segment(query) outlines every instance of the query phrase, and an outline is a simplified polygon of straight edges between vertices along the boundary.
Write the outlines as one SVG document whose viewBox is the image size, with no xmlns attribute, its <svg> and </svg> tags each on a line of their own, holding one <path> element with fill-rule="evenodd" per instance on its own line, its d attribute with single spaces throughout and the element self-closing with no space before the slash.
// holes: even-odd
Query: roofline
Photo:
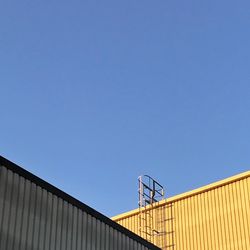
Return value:
<svg viewBox="0 0 250 250">
<path fill-rule="evenodd" d="M 225 179 L 209 184 L 193 190 L 185 192 L 169 198 L 165 199 L 154 204 L 153 203 L 154 208 L 162 206 L 166 204 L 169 204 L 195 195 L 209 191 L 229 184 L 250 177 L 250 171 L 246 171 L 246 172 L 241 173 Z M 139 208 L 123 213 L 119 215 L 114 216 L 110 219 L 116 221 L 127 218 L 133 215 L 135 215 L 139 213 Z M 148 207 L 149 210 L 152 207 Z"/>
<path fill-rule="evenodd" d="M 127 229 L 99 212 L 78 200 L 66 193 L 33 174 L 21 167 L 5 158 L 0 155 L 0 166 L 6 167 L 8 169 L 27 179 L 50 192 L 55 195 L 70 203 L 78 208 L 82 210 L 99 220 L 110 226 L 129 237 L 130 238 L 142 244 L 148 248 L 154 250 L 159 250 L 161 249 L 149 242 Z"/>
</svg>

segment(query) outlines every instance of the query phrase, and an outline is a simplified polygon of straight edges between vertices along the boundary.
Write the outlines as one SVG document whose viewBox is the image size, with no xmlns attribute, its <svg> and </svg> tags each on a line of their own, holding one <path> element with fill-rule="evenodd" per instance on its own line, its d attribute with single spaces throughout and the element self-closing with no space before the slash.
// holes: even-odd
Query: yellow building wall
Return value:
<svg viewBox="0 0 250 250">
<path fill-rule="evenodd" d="M 149 236 L 139 230 L 139 219 L 140 213 L 139 209 L 134 210 L 114 217 L 112 219 L 125 227 L 147 239 L 163 249 L 182 250 L 229 250 L 233 249 L 242 250 L 250 250 L 250 171 L 246 172 L 203 187 L 162 201 L 152 207 L 149 207 L 148 214 L 152 215 L 156 224 L 157 217 L 163 218 L 160 233 L 153 236 Z"/>
</svg>

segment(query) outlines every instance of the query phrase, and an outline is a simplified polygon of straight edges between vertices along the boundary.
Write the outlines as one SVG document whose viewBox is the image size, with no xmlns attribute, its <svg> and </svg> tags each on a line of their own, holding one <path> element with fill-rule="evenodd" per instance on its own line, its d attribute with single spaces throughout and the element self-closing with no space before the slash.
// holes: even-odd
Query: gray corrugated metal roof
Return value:
<svg viewBox="0 0 250 250">
<path fill-rule="evenodd" d="M 125 247 L 125 249 L 146 249 L 159 250 L 159 248 L 150 243 L 83 203 L 43 180 L 8 160 L 0 156 L 0 165 L 4 167 L 1 171 L 1 178 L 6 178 L 0 182 L 0 199 L 2 197 L 3 201 L 0 205 L 0 211 L 3 217 L 0 217 L 1 243 L 0 248 L 3 249 L 57 249 L 97 249 L 116 250 Z M 17 246 L 15 239 L 10 239 L 11 235 L 16 238 L 15 233 L 19 233 L 19 237 L 26 237 L 26 241 L 18 241 L 19 243 L 23 242 L 24 246 Z M 83 241 L 88 245 L 81 247 Z M 95 244 L 91 248 L 89 244 Z M 100 245 L 105 242 L 106 246 Z M 5 225 L 5 232 L 3 229 Z"/>
</svg>

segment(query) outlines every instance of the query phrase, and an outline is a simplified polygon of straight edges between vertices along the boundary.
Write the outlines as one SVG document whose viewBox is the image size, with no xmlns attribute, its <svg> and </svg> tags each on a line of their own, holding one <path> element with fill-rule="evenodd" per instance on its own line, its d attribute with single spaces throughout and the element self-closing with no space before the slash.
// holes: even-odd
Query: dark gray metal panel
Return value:
<svg viewBox="0 0 250 250">
<path fill-rule="evenodd" d="M 156 248 L 148 248 L 139 242 L 120 232 L 116 229 L 68 202 L 68 201 L 58 197 L 44 188 L 12 171 L 3 166 L 0 166 L 0 249 L 3 250 L 120 250 L 139 250 L 158 249 Z"/>
</svg>

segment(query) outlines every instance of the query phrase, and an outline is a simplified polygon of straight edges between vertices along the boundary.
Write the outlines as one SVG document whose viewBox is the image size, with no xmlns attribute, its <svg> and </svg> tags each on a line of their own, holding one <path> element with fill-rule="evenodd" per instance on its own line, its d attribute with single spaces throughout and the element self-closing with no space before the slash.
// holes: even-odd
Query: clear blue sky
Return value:
<svg viewBox="0 0 250 250">
<path fill-rule="evenodd" d="M 9 1 L 0 2 L 0 154 L 15 162 L 98 210 L 109 216 L 137 207 L 137 176 L 143 173 L 152 175 L 166 188 L 167 196 L 178 194 L 247 170 L 250 164 L 250 0 L 228 1 L 224 0 L 170 1 L 162 0 L 92 1 L 33 1 Z"/>
</svg>

